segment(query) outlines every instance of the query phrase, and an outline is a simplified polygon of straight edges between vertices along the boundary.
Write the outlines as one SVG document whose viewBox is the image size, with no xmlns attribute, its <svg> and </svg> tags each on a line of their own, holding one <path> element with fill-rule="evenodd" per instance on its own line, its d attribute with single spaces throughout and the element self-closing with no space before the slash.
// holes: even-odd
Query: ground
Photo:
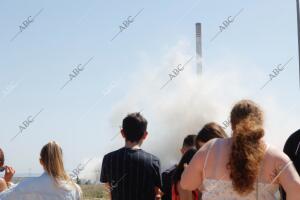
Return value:
<svg viewBox="0 0 300 200">
<path fill-rule="evenodd" d="M 109 200 L 108 195 L 108 194 L 105 190 L 103 186 L 104 185 L 80 185 L 81 189 L 82 187 L 83 195 L 83 200 Z"/>
</svg>

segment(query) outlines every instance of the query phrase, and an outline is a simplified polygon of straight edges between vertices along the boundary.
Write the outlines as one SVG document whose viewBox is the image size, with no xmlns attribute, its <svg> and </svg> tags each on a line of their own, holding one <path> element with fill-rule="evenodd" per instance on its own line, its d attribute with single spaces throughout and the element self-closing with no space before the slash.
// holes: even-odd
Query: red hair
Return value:
<svg viewBox="0 0 300 200">
<path fill-rule="evenodd" d="M 260 139 L 264 136 L 263 121 L 263 114 L 260 108 L 253 101 L 247 100 L 242 100 L 236 104 L 233 108 L 231 112 L 231 122 L 233 133 L 233 143 L 231 151 L 230 159 L 228 165 L 230 172 L 230 177 L 232 181 L 234 190 L 242 195 L 246 195 L 254 190 L 254 185 L 258 176 L 260 165 L 264 155 L 265 149 L 264 145 Z"/>
</svg>

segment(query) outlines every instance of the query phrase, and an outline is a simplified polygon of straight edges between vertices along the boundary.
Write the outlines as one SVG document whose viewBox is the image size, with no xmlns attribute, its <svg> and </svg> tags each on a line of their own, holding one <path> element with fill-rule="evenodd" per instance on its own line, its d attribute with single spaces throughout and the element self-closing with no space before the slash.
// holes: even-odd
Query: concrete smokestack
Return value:
<svg viewBox="0 0 300 200">
<path fill-rule="evenodd" d="M 202 38 L 201 23 L 196 23 L 196 62 L 197 70 L 197 74 L 201 75 L 202 73 Z"/>
</svg>

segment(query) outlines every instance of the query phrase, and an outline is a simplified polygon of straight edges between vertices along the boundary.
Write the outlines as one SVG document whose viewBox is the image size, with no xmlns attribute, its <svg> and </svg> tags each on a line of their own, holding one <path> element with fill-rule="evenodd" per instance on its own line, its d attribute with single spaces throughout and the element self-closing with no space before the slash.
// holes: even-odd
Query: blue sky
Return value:
<svg viewBox="0 0 300 200">
<path fill-rule="evenodd" d="M 194 54 L 195 22 L 202 22 L 203 38 L 204 74 L 210 70 L 224 71 L 229 70 L 222 67 L 222 60 L 242 60 L 239 70 L 246 76 L 252 70 L 251 66 L 256 65 L 264 75 L 255 77 L 247 85 L 254 90 L 265 83 L 274 67 L 280 63 L 284 63 L 293 57 L 282 74 L 268 84 L 263 94 L 280 99 L 281 107 L 299 103 L 299 89 L 296 14 L 296 3 L 292 0 L 285 1 L 281 0 L 245 1 L 230 0 L 226 1 L 206 0 L 140 1 L 68 1 L 7 1 L 0 0 L 0 93 L 1 147 L 5 150 L 7 157 L 7 164 L 13 165 L 19 173 L 25 173 L 30 169 L 34 172 L 42 172 L 38 162 L 38 155 L 42 146 L 50 140 L 56 140 L 63 146 L 67 169 L 71 170 L 84 159 L 92 157 L 102 157 L 104 153 L 122 144 L 121 138 L 111 141 L 111 139 L 118 131 L 119 124 L 110 124 L 111 113 L 115 105 L 125 97 L 134 85 L 138 85 L 138 73 L 145 57 L 155 63 L 160 59 L 167 49 L 184 40 L 191 44 L 190 53 Z M 242 9 L 241 14 L 213 42 L 209 41 L 220 29 L 219 27 L 225 19 L 238 13 Z M 69 75 L 79 64 L 83 64 L 92 59 L 80 73 L 63 90 L 59 89 L 69 80 Z M 28 127 L 11 142 L 11 138 L 19 132 L 19 127 L 29 116 L 33 116 L 43 110 Z M 136 15 L 140 10 L 141 12 L 130 25 L 111 41 L 115 34 L 119 32 L 119 26 L 130 16 Z M 11 42 L 10 40 L 18 33 L 23 22 L 30 16 L 36 15 L 40 10 L 40 14 Z M 144 69 L 151 74 L 153 69 Z M 212 69 L 204 68 L 212 65 Z"/>
</svg>

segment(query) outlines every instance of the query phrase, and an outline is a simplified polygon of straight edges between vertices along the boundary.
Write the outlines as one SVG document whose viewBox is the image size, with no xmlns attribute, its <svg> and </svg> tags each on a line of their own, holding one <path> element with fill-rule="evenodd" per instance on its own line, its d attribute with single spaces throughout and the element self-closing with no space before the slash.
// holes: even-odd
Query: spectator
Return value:
<svg viewBox="0 0 300 200">
<path fill-rule="evenodd" d="M 164 194 L 162 198 L 164 200 L 171 200 L 172 198 L 172 183 L 173 175 L 176 169 L 177 165 L 173 165 L 173 166 L 163 172 L 162 175 L 163 188 L 162 190 Z M 184 138 L 184 139 L 182 147 L 180 150 L 181 154 L 183 155 L 188 151 L 191 149 L 195 148 L 195 143 L 196 135 L 189 135 Z"/>
<path fill-rule="evenodd" d="M 199 196 L 198 198 L 199 193 L 197 189 L 193 191 L 183 190 L 179 183 L 181 179 L 181 176 L 184 170 L 184 169 L 189 163 L 197 151 L 196 149 L 190 149 L 183 155 L 178 165 L 177 166 L 173 176 L 172 193 L 172 200 L 198 200 Z"/>
<path fill-rule="evenodd" d="M 205 143 L 206 143 L 210 140 L 216 138 L 226 138 L 228 137 L 225 132 L 223 128 L 218 124 L 214 122 L 210 122 L 205 125 L 204 126 L 199 132 L 196 138 L 196 147 L 198 151 Z M 203 193 L 199 192 L 199 200 L 202 199 L 202 194 Z"/>
<path fill-rule="evenodd" d="M 284 153 L 286 153 L 293 162 L 294 165 L 299 175 L 300 175 L 300 128 L 299 130 L 292 134 L 287 140 L 284 147 Z M 283 200 L 287 199 L 286 198 L 286 195 L 284 191 L 282 189 L 282 196 Z"/>
<path fill-rule="evenodd" d="M 180 183 L 183 189 L 191 191 L 201 187 L 202 195 L 202 200 L 230 200 L 234 199 L 239 200 L 245 199 L 254 200 L 258 199 L 263 200 L 275 200 L 279 187 L 279 183 L 287 191 L 287 200 L 299 200 L 300 186 L 300 179 L 290 159 L 282 152 L 266 144 L 263 139 L 264 135 L 264 120 L 262 110 L 253 102 L 249 100 L 242 100 L 235 105 L 231 112 L 231 125 L 233 133 L 231 138 L 221 139 L 214 139 L 205 144 L 195 155 L 189 165 L 184 171 Z"/>
<path fill-rule="evenodd" d="M 123 121 L 121 133 L 125 141 L 125 147 L 105 155 L 103 159 L 100 181 L 106 184 L 110 192 L 112 200 L 148 200 L 161 199 L 161 188 L 160 165 L 159 159 L 155 156 L 141 149 L 141 145 L 148 135 L 147 128 L 147 120 L 139 113 L 133 113 L 126 116 Z"/>
<path fill-rule="evenodd" d="M 81 191 L 80 187 L 73 182 L 67 174 L 64 168 L 62 156 L 62 149 L 56 142 L 52 141 L 45 145 L 42 149 L 40 153 L 40 162 L 45 172 L 41 176 L 37 177 L 28 178 L 23 181 L 0 194 L 0 200 L 48 200 L 58 199 L 79 200 L 81 195 Z"/>
<path fill-rule="evenodd" d="M 5 159 L 4 153 L 2 149 L 0 147 L 0 172 L 5 171 L 4 179 L 0 178 L 0 192 L 4 191 L 5 190 L 13 185 L 11 181 L 12 181 L 12 178 L 15 172 L 15 171 L 12 167 L 4 165 Z"/>
</svg>

